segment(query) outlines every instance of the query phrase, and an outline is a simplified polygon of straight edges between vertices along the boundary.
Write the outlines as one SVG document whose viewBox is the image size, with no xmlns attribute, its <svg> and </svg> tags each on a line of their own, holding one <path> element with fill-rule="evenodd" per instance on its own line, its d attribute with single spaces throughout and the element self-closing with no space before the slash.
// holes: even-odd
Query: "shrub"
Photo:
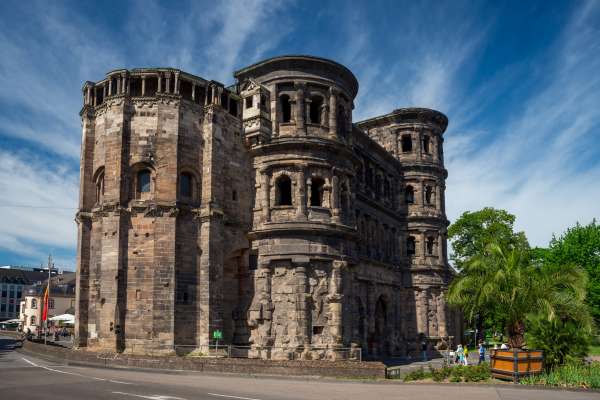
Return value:
<svg viewBox="0 0 600 400">
<path fill-rule="evenodd" d="M 545 385 L 565 387 L 590 388 L 600 389 L 600 362 L 594 362 L 587 364 L 580 362 L 572 362 L 567 364 L 555 367 L 549 371 L 536 376 L 532 376 L 521 379 L 521 384 L 536 385 Z"/>
<path fill-rule="evenodd" d="M 406 375 L 403 379 L 405 382 L 423 380 L 430 377 L 431 375 L 430 373 L 426 373 L 422 366 L 419 369 L 412 371 Z"/>
</svg>

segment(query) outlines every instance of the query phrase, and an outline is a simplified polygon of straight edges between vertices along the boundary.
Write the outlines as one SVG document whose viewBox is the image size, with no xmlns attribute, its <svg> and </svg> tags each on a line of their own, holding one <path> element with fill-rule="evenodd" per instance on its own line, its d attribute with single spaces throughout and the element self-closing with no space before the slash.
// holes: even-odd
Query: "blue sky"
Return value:
<svg viewBox="0 0 600 400">
<path fill-rule="evenodd" d="M 600 1 L 417 2 L 383 1 L 354 2 L 246 0 L 242 1 L 112 2 L 55 1 L 51 2 L 2 1 L 0 11 L 0 264 L 40 264 L 51 251 L 60 267 L 75 268 L 76 228 L 73 219 L 78 198 L 81 86 L 85 80 L 99 80 L 110 70 L 123 67 L 170 66 L 228 84 L 233 82 L 232 71 L 267 57 L 284 54 L 310 54 L 330 58 L 347 65 L 361 82 L 354 113 L 355 121 L 389 112 L 397 107 L 421 106 L 439 109 L 451 120 L 445 138 L 448 218 L 452 221 L 464 211 L 491 205 L 517 214 L 517 228 L 525 231 L 532 245 L 546 245 L 553 235 L 578 222 L 587 223 L 600 214 Z"/>
</svg>

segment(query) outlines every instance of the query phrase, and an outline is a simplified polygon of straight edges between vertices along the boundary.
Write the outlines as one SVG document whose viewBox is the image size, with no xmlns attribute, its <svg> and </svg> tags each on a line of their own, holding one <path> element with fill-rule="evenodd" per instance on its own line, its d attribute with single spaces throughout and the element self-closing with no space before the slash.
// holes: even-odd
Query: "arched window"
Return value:
<svg viewBox="0 0 600 400">
<path fill-rule="evenodd" d="M 36 309 L 37 307 L 37 300 L 35 299 L 31 299 L 31 307 L 32 309 Z"/>
<path fill-rule="evenodd" d="M 292 186 L 291 179 L 286 175 L 282 175 L 277 179 L 276 186 L 276 205 L 282 206 L 287 205 L 292 205 Z"/>
<path fill-rule="evenodd" d="M 427 154 L 431 153 L 430 152 L 430 140 L 429 136 L 425 135 L 423 137 L 423 152 Z"/>
<path fill-rule="evenodd" d="M 310 107 L 309 112 L 310 122 L 316 124 L 321 124 L 321 110 L 323 103 L 323 98 L 320 96 L 312 96 L 311 99 Z"/>
<path fill-rule="evenodd" d="M 146 169 L 143 169 L 137 173 L 137 192 L 140 193 L 149 193 L 151 190 L 151 174 L 150 170 Z"/>
<path fill-rule="evenodd" d="M 431 186 L 426 186 L 425 191 L 425 201 L 427 205 L 431 205 L 432 203 L 432 199 L 433 191 Z"/>
<path fill-rule="evenodd" d="M 280 104 L 282 116 L 281 117 L 281 121 L 285 123 L 291 121 L 291 106 L 290 97 L 287 95 L 283 95 L 281 96 L 280 97 Z"/>
<path fill-rule="evenodd" d="M 426 241 L 426 245 L 427 255 L 433 255 L 434 249 L 434 238 L 432 237 L 427 237 Z"/>
<path fill-rule="evenodd" d="M 316 177 L 312 179 L 311 191 L 310 196 L 310 205 L 312 206 L 321 207 L 323 202 L 323 195 L 324 179 Z"/>
<path fill-rule="evenodd" d="M 401 140 L 402 152 L 412 152 L 412 139 L 411 135 L 403 135 Z"/>
<path fill-rule="evenodd" d="M 406 187 L 405 195 L 406 203 L 409 204 L 413 204 L 414 202 L 414 188 L 410 185 Z"/>
<path fill-rule="evenodd" d="M 406 251 L 408 256 L 411 257 L 415 255 L 416 248 L 415 239 L 414 237 L 410 236 L 407 238 L 406 245 Z"/>
<path fill-rule="evenodd" d="M 30 325 L 35 325 L 36 323 L 36 318 L 35 316 L 31 316 L 30 319 Z"/>
<path fill-rule="evenodd" d="M 185 172 L 180 174 L 180 180 L 179 184 L 180 188 L 180 197 L 189 199 L 193 197 L 194 193 L 193 187 L 194 183 L 194 178 L 192 174 Z"/>
<path fill-rule="evenodd" d="M 104 191 L 104 178 L 105 174 L 103 168 L 99 173 L 96 179 L 95 185 L 96 189 L 96 203 L 100 203 L 103 201 Z"/>
</svg>

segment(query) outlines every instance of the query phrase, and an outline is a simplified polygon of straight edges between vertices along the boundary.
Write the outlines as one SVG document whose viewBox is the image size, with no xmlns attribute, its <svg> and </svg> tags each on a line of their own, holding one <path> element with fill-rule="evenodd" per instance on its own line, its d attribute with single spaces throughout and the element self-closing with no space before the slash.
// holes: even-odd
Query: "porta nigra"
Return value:
<svg viewBox="0 0 600 400">
<path fill-rule="evenodd" d="M 443 136 L 448 120 L 441 112 L 422 108 L 405 108 L 355 123 L 352 115 L 359 82 L 348 68 L 330 60 L 309 56 L 283 56 L 265 60 L 235 72 L 235 84 L 229 87 L 173 68 L 148 68 L 111 70 L 101 82 L 86 82 L 83 87 L 81 172 L 78 223 L 76 347 L 102 351 L 175 351 L 179 348 L 208 349 L 216 329 L 223 333 L 220 343 L 246 349 L 247 356 L 280 359 L 335 359 L 343 356 L 347 348 L 361 349 L 363 356 L 372 358 L 418 356 L 424 344 L 432 354 L 454 342 L 461 332 L 460 315 L 447 309 L 444 295 L 452 275 L 447 260 Z"/>
</svg>

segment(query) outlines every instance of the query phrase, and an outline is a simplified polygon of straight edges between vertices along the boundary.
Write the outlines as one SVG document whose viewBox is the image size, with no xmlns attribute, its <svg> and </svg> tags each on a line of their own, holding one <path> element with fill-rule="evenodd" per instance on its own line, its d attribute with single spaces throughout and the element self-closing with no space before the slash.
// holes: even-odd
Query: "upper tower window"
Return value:
<svg viewBox="0 0 600 400">
<path fill-rule="evenodd" d="M 250 96 L 245 99 L 245 108 L 248 109 L 253 107 L 253 96 Z"/>
<path fill-rule="evenodd" d="M 426 186 L 425 189 L 425 202 L 427 205 L 431 205 L 432 204 L 433 190 L 431 186 Z"/>
<path fill-rule="evenodd" d="M 180 175 L 180 193 L 181 197 L 186 198 L 192 198 L 193 194 L 193 183 L 194 179 L 192 175 L 192 174 L 185 172 Z"/>
<path fill-rule="evenodd" d="M 311 99 L 310 108 L 309 110 L 310 122 L 316 124 L 320 124 L 322 123 L 321 118 L 321 111 L 323 103 L 323 98 L 320 96 L 312 96 Z"/>
<path fill-rule="evenodd" d="M 427 255 L 433 255 L 434 247 L 434 238 L 432 237 L 427 237 L 426 244 Z"/>
<path fill-rule="evenodd" d="M 137 175 L 137 189 L 138 193 L 149 193 L 151 190 L 151 173 L 148 169 L 144 169 L 144 170 L 139 171 Z"/>
<path fill-rule="evenodd" d="M 424 136 L 423 137 L 423 149 L 424 153 L 429 154 L 430 152 L 430 137 L 426 135 Z"/>
<path fill-rule="evenodd" d="M 290 122 L 291 120 L 291 104 L 290 97 L 287 95 L 282 95 L 281 97 L 280 95 L 281 117 L 281 121 L 285 123 L 286 122 Z"/>
<path fill-rule="evenodd" d="M 409 204 L 413 204 L 414 202 L 414 188 L 410 185 L 406 187 L 405 195 L 406 203 Z"/>
<path fill-rule="evenodd" d="M 403 135 L 401 141 L 402 148 L 402 152 L 412 152 L 412 139 L 411 135 Z"/>
<path fill-rule="evenodd" d="M 321 207 L 323 200 L 323 194 L 324 180 L 321 178 L 313 178 L 312 181 L 310 199 L 310 205 L 312 206 Z"/>
<path fill-rule="evenodd" d="M 104 191 L 104 169 L 102 168 L 98 174 L 95 182 L 96 192 L 96 203 L 100 203 L 103 201 Z"/>
<path fill-rule="evenodd" d="M 406 246 L 407 255 L 410 257 L 414 256 L 416 252 L 416 247 L 415 238 L 412 236 L 407 237 Z"/>
<path fill-rule="evenodd" d="M 276 186 L 276 205 L 282 206 L 287 205 L 292 205 L 292 188 L 291 179 L 286 175 L 282 175 L 277 179 Z"/>
</svg>

